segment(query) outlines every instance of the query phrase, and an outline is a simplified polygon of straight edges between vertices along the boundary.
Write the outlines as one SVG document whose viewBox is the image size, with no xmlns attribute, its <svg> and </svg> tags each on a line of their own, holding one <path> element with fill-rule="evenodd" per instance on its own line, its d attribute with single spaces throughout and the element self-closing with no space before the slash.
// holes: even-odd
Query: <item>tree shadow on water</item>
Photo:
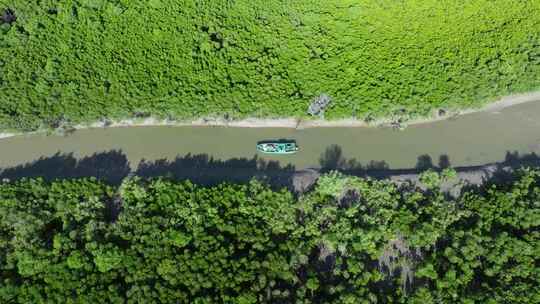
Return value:
<svg viewBox="0 0 540 304">
<path fill-rule="evenodd" d="M 287 181 L 279 182 L 280 179 L 288 179 L 295 171 L 295 167 L 291 164 L 283 166 L 277 161 L 268 161 L 260 158 L 256 155 L 251 158 L 233 158 L 225 160 L 216 159 L 206 154 L 189 154 L 177 157 L 173 160 L 161 159 L 152 161 L 150 160 L 142 160 L 134 174 L 144 177 L 165 177 L 177 180 L 183 180 L 187 179 L 195 183 L 205 185 L 213 185 L 224 181 L 233 182 L 247 182 L 253 178 L 257 178 L 266 182 L 272 185 L 278 185 L 285 186 Z"/>
<path fill-rule="evenodd" d="M 0 179 L 7 179 L 16 180 L 24 177 L 31 178 L 41 177 L 49 181 L 60 178 L 74 178 L 93 177 L 114 184 L 120 183 L 123 178 L 129 174 L 130 170 L 129 163 L 126 156 L 121 151 L 115 150 L 98 153 L 79 159 L 71 153 L 63 154 L 59 153 L 46 157 L 42 157 L 34 161 L 18 166 L 0 169 Z"/>
<path fill-rule="evenodd" d="M 442 156 L 441 154 L 439 158 L 438 167 L 441 169 L 446 169 L 451 167 L 451 165 L 450 160 L 448 155 L 444 154 Z"/>
<path fill-rule="evenodd" d="M 145 178 L 164 177 L 177 180 L 190 180 L 195 183 L 205 185 L 211 185 L 223 182 L 249 182 L 253 177 L 277 187 L 289 187 L 296 168 L 291 165 L 282 166 L 278 161 L 268 161 L 255 156 L 251 158 L 235 158 L 224 160 L 216 159 L 206 154 L 189 154 L 177 157 L 173 160 L 162 159 L 156 160 L 142 160 L 133 172 L 126 155 L 121 151 L 113 150 L 96 154 L 78 159 L 71 153 L 65 154 L 57 153 L 51 156 L 43 157 L 31 162 L 13 167 L 0 168 L 0 179 L 16 180 L 24 177 L 31 178 L 41 177 L 47 180 L 93 177 L 111 184 L 120 184 L 125 177 L 132 173 Z"/>
<path fill-rule="evenodd" d="M 322 170 L 329 170 L 344 169 L 344 167 L 347 162 L 343 154 L 342 148 L 336 144 L 330 146 L 324 151 L 320 157 L 319 161 L 320 167 L 321 165 Z"/>
<path fill-rule="evenodd" d="M 439 170 L 446 169 L 451 167 L 450 159 L 448 155 L 447 154 L 443 154 L 439 156 L 438 164 L 439 165 L 435 166 L 432 159 L 430 155 L 426 154 L 425 154 L 418 156 L 417 161 L 415 167 L 418 171 L 435 170 Z"/>
<path fill-rule="evenodd" d="M 307 170 L 297 171 L 293 165 L 283 165 L 276 161 L 268 161 L 260 158 L 256 155 L 250 158 L 235 158 L 224 160 L 214 158 L 206 154 L 190 154 L 179 156 L 172 160 L 162 159 L 141 161 L 133 171 L 126 156 L 122 151 L 112 150 L 93 154 L 79 159 L 72 154 L 63 154 L 59 153 L 17 166 L 6 168 L 0 168 L 0 179 L 16 180 L 23 177 L 32 178 L 41 177 L 49 181 L 55 179 L 93 177 L 115 185 L 120 183 L 127 176 L 132 173 L 145 178 L 164 177 L 177 180 L 190 180 L 195 183 L 205 185 L 213 185 L 223 182 L 244 183 L 254 178 L 267 183 L 275 189 L 286 187 L 299 193 L 311 188 L 320 174 L 319 170 Z M 450 158 L 444 154 L 439 157 L 438 166 L 434 166 L 430 157 L 425 155 L 418 157 L 416 168 L 402 169 L 390 169 L 386 161 L 371 161 L 363 165 L 355 158 L 346 158 L 340 146 L 333 145 L 328 147 L 319 159 L 322 172 L 333 170 L 339 170 L 347 174 L 378 179 L 417 179 L 419 173 L 428 168 L 438 171 L 450 167 Z M 514 180 L 513 170 L 522 167 L 540 167 L 540 157 L 534 153 L 524 154 L 509 151 L 501 162 L 476 166 L 454 167 L 460 178 L 474 184 L 497 183 Z"/>
<path fill-rule="evenodd" d="M 347 158 L 344 156 L 342 148 L 338 145 L 334 144 L 326 148 L 326 149 L 321 155 L 319 159 L 319 164 L 323 172 L 332 170 L 353 171 L 358 171 L 371 170 L 380 169 L 378 170 L 388 169 L 388 164 L 384 161 L 376 161 L 372 160 L 365 165 L 362 165 L 359 161 L 354 158 Z"/>
<path fill-rule="evenodd" d="M 520 165 L 531 166 L 540 166 L 540 157 L 535 153 L 534 152 L 530 153 L 520 154 L 519 152 L 515 151 L 507 151 L 505 157 L 504 161 L 503 163 L 510 166 Z"/>
<path fill-rule="evenodd" d="M 422 154 L 424 155 L 420 155 L 417 159 L 417 162 L 415 166 L 416 169 L 420 171 L 424 171 L 426 170 L 433 169 L 434 167 L 433 162 L 431 156 L 427 154 Z"/>
<path fill-rule="evenodd" d="M 372 160 L 367 163 L 363 165 L 355 158 L 345 158 L 342 148 L 338 145 L 334 144 L 327 147 L 326 149 L 321 155 L 319 159 L 319 163 L 322 171 L 338 170 L 347 171 L 356 171 L 379 170 L 385 170 L 389 168 L 388 164 L 384 161 L 380 161 Z"/>
</svg>

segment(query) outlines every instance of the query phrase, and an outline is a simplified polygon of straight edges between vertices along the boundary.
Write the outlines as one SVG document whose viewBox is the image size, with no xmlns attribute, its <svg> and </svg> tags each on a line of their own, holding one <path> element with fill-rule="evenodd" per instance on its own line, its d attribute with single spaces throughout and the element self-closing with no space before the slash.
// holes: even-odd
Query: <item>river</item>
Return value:
<svg viewBox="0 0 540 304">
<path fill-rule="evenodd" d="M 335 127 L 302 129 L 272 128 L 198 127 L 175 127 L 171 126 L 98 128 L 79 130 L 68 136 L 38 134 L 17 136 L 0 140 L 0 168 L 12 167 L 57 154 L 72 154 L 76 159 L 105 151 L 118 150 L 126 156 L 131 168 L 136 168 L 143 159 L 150 161 L 161 159 L 171 160 L 178 156 L 183 157 L 188 154 L 206 154 L 214 159 L 251 158 L 256 154 L 255 147 L 256 141 L 283 138 L 296 139 L 302 150 L 295 155 L 269 157 L 260 154 L 259 158 L 279 161 L 281 165 L 292 164 L 297 169 L 320 166 L 320 157 L 333 145 L 338 145 L 332 151 L 342 158 L 353 159 L 364 165 L 372 161 L 384 161 L 389 168 L 411 168 L 417 165 L 418 158 L 422 156 L 424 161 L 431 159 L 436 166 L 443 154 L 452 166 L 469 166 L 501 161 L 509 151 L 521 154 L 540 153 L 540 102 L 529 102 L 500 110 L 480 112 L 460 116 L 454 119 L 410 126 L 402 131 L 380 128 L 353 128 Z"/>
</svg>

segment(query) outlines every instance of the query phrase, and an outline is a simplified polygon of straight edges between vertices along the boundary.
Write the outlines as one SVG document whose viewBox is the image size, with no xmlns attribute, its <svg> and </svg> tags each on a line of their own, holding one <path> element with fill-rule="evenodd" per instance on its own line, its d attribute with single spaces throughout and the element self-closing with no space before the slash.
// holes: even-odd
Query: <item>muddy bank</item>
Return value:
<svg viewBox="0 0 540 304">
<path fill-rule="evenodd" d="M 497 183 L 497 184 L 509 182 L 513 180 L 515 171 L 524 168 L 540 168 L 540 158 L 535 157 L 531 160 L 521 161 L 510 161 L 479 166 L 464 167 L 452 168 L 457 172 L 456 177 L 448 181 L 443 182 L 440 189 L 456 198 L 463 188 L 477 187 L 481 187 L 487 184 Z M 344 174 L 365 178 L 369 178 L 379 180 L 388 180 L 395 183 L 400 186 L 409 183 L 421 188 L 426 187 L 420 181 L 420 176 L 423 171 L 413 168 L 411 169 L 387 170 L 355 171 L 343 171 Z M 260 176 L 260 179 L 267 181 L 272 181 L 276 184 L 287 188 L 295 193 L 300 194 L 310 190 L 316 183 L 322 172 L 315 169 L 309 169 L 298 171 L 288 175 L 275 176 L 271 177 L 265 176 Z"/>
<path fill-rule="evenodd" d="M 111 184 L 118 185 L 127 177 L 138 176 L 145 178 L 168 178 L 176 180 L 189 180 L 197 184 L 210 186 L 224 182 L 241 183 L 246 183 L 253 179 L 266 183 L 276 190 L 285 188 L 299 195 L 312 189 L 321 175 L 335 169 L 329 168 L 313 168 L 298 170 L 291 166 L 281 166 L 276 163 L 254 159 L 246 162 L 236 159 L 224 161 L 205 159 L 199 156 L 183 162 L 151 161 L 145 161 L 132 169 L 121 153 L 115 150 L 95 156 L 79 159 L 69 156 L 58 155 L 51 158 L 39 160 L 19 166 L 0 169 L 0 180 L 6 181 L 24 178 L 43 178 L 47 180 L 81 178 L 93 177 Z M 442 190 L 455 197 L 459 195 L 464 187 L 480 187 L 488 183 L 501 183 L 513 181 L 513 172 L 524 167 L 540 167 L 540 158 L 535 153 L 524 156 L 513 155 L 504 161 L 485 165 L 453 168 L 457 173 L 454 179 L 443 183 Z M 371 169 L 337 170 L 347 175 L 378 180 L 388 180 L 400 185 L 410 184 L 423 188 L 424 186 L 420 181 L 420 175 L 427 169 L 411 168 L 409 169 Z M 441 172 L 441 168 L 433 167 L 429 169 Z"/>
<path fill-rule="evenodd" d="M 40 130 L 32 132 L 28 132 L 23 134 L 32 134 L 50 132 L 72 132 L 76 130 L 95 128 L 130 127 L 153 126 L 193 126 L 197 127 L 208 126 L 236 127 L 241 128 L 287 128 L 300 129 L 326 127 L 377 127 L 386 126 L 402 128 L 413 125 L 431 123 L 456 117 L 467 114 L 479 112 L 496 112 L 505 108 L 529 102 L 540 101 L 540 91 L 511 95 L 503 97 L 480 108 L 476 108 L 456 110 L 446 110 L 442 113 L 434 111 L 432 115 L 427 117 L 420 117 L 406 120 L 396 124 L 398 117 L 381 118 L 368 122 L 353 118 L 332 120 L 310 119 L 304 119 L 291 117 L 277 118 L 248 118 L 240 120 L 229 120 L 217 117 L 210 117 L 187 121 L 182 121 L 163 119 L 152 117 L 141 119 L 129 118 L 131 119 L 97 121 L 97 122 L 81 124 L 69 127 L 67 130 L 62 129 L 53 131 L 49 130 Z M 0 139 L 20 135 L 24 133 L 20 132 L 12 132 L 6 131 L 0 133 Z"/>
<path fill-rule="evenodd" d="M 240 120 L 228 120 L 221 118 L 214 118 L 210 117 L 189 121 L 180 121 L 162 120 L 154 118 L 148 118 L 141 120 L 128 119 L 119 121 L 101 122 L 97 122 L 87 125 L 76 125 L 75 129 L 102 127 L 156 126 L 220 126 L 250 128 L 292 128 L 299 129 L 323 127 L 373 127 L 388 126 L 395 122 L 396 118 L 384 118 L 378 119 L 368 122 L 361 120 L 352 118 L 331 120 L 311 119 L 303 119 L 291 117 L 275 118 L 248 118 Z M 511 95 L 503 97 L 480 108 L 476 108 L 456 110 L 447 110 L 442 114 L 435 112 L 430 116 L 411 119 L 404 122 L 403 126 L 429 123 L 456 117 L 456 116 L 485 111 L 498 111 L 516 105 L 529 102 L 540 101 L 540 91 Z"/>
</svg>

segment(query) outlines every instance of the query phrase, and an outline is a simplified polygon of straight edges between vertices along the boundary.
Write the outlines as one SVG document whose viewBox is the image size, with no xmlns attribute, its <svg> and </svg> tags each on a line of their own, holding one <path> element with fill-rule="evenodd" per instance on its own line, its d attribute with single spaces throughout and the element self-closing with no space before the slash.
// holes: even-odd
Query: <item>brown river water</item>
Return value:
<svg viewBox="0 0 540 304">
<path fill-rule="evenodd" d="M 100 128 L 79 130 L 68 136 L 47 135 L 43 134 L 17 136 L 0 140 L 0 168 L 7 168 L 33 162 L 38 159 L 50 157 L 56 154 L 70 154 L 77 159 L 97 153 L 117 150 L 125 155 L 132 169 L 143 159 L 150 161 L 200 154 L 222 160 L 233 158 L 252 158 L 256 155 L 255 146 L 257 141 L 282 138 L 295 139 L 301 148 L 297 155 L 267 156 L 258 154 L 258 158 L 279 161 L 281 165 L 292 164 L 297 169 L 320 166 L 321 156 L 333 145 L 338 145 L 342 158 L 355 159 L 357 163 L 366 164 L 372 161 L 383 161 L 392 169 L 415 167 L 421 155 L 428 155 L 436 166 L 442 154 L 446 156 L 452 166 L 469 166 L 501 161 L 509 151 L 521 154 L 540 153 L 540 102 L 530 102 L 499 110 L 474 113 L 460 116 L 454 119 L 410 126 L 402 131 L 385 128 L 366 128 L 326 127 L 297 130 L 282 128 L 190 127 L 130 127 Z"/>
</svg>

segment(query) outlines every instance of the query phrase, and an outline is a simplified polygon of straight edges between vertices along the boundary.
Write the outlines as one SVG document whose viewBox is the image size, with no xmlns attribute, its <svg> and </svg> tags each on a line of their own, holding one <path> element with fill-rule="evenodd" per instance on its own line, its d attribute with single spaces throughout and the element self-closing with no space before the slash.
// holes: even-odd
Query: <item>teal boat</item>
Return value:
<svg viewBox="0 0 540 304">
<path fill-rule="evenodd" d="M 295 141 L 276 141 L 274 142 L 270 141 L 265 142 L 259 142 L 257 145 L 257 151 L 264 153 L 271 154 L 291 154 L 296 153 L 299 149 Z"/>
</svg>

